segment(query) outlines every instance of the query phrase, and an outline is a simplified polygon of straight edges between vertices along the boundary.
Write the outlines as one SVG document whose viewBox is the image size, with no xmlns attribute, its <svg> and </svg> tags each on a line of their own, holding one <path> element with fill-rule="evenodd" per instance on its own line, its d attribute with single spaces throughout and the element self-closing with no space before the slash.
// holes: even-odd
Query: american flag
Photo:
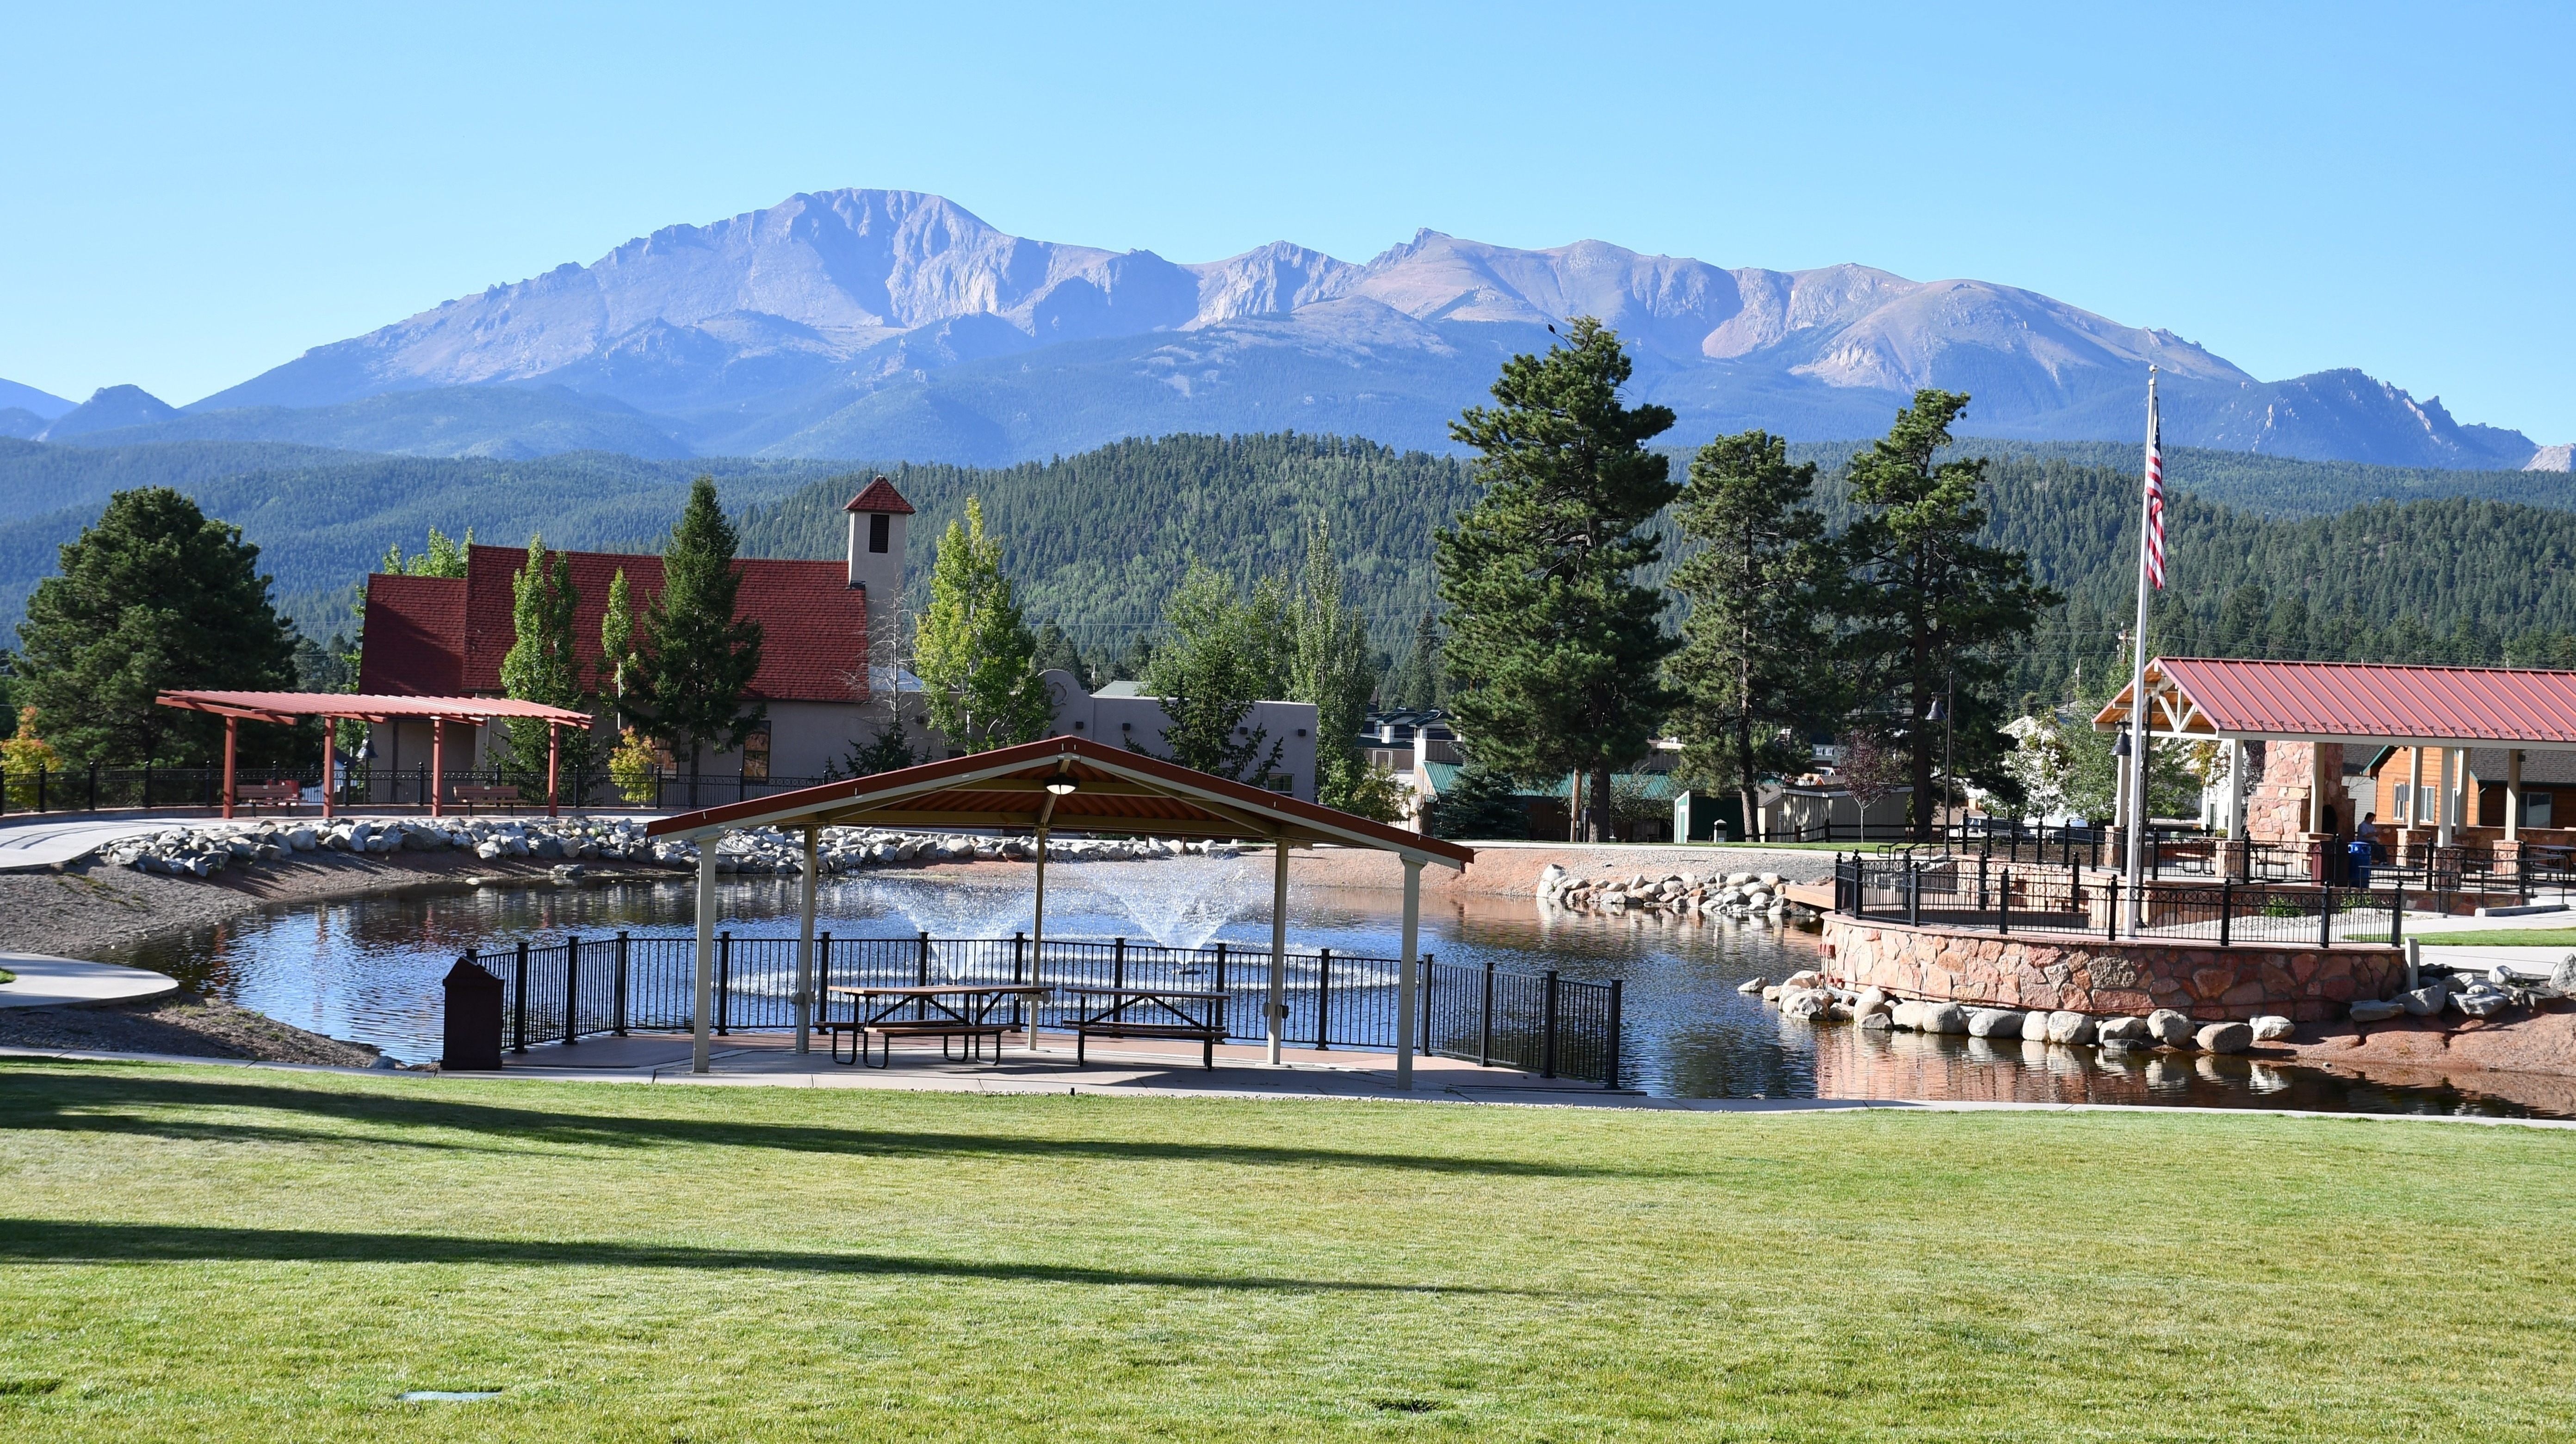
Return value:
<svg viewBox="0 0 2576 1444">
<path fill-rule="evenodd" d="M 2149 418 L 2145 452 L 2145 511 L 2144 538 L 2146 575 L 2154 587 L 2160 591 L 2165 585 L 2165 539 L 2164 518 L 2165 500 L 2163 486 L 2158 405 L 2151 385 Z"/>
</svg>

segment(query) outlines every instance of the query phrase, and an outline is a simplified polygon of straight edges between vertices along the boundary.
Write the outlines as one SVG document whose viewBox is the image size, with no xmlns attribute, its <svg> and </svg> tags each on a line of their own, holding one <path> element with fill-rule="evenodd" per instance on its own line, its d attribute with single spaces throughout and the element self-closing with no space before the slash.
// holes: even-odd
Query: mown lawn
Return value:
<svg viewBox="0 0 2576 1444">
<path fill-rule="evenodd" d="M 2413 935 L 2426 946 L 2510 946 L 2576 948 L 2576 928 L 2550 929 L 2493 929 L 2452 932 L 2424 931 Z"/>
<path fill-rule="evenodd" d="M 2399 1439 L 2562 1438 L 2576 1434 L 2576 1134 L 2510 1127 L 2147 1114 L 1680 1115 L 1519 1109 L 468 1082 L 10 1061 L 0 1071 L 0 1440 L 541 1440 L 1592 1438 Z M 399 1404 L 405 1389 L 497 1389 L 493 1403 Z"/>
</svg>

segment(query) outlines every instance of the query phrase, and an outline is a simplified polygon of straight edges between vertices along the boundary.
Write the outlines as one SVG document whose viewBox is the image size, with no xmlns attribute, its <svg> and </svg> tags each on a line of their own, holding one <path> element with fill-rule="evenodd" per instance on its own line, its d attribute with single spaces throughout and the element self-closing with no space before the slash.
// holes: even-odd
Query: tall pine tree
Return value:
<svg viewBox="0 0 2576 1444">
<path fill-rule="evenodd" d="M 1474 473 L 1483 495 L 1435 538 L 1435 554 L 1450 636 L 1444 657 L 1461 736 L 1484 767 L 1527 778 L 1588 774 L 1589 807 L 1576 810 L 1575 839 L 1608 840 L 1611 771 L 1644 755 L 1669 703 L 1659 666 L 1678 643 L 1658 626 L 1664 596 L 1636 582 L 1637 572 L 1660 558 L 1660 541 L 1643 526 L 1677 494 L 1666 458 L 1643 445 L 1673 425 L 1673 412 L 1659 405 L 1626 406 L 1618 397 L 1633 368 L 1616 334 L 1592 317 L 1577 317 L 1545 356 L 1515 355 L 1491 390 L 1497 406 L 1465 410 L 1450 434 L 1481 454 Z"/>
<path fill-rule="evenodd" d="M 1924 388 L 1872 450 L 1854 456 L 1847 473 L 1848 495 L 1862 513 L 1844 534 L 1845 559 L 1854 580 L 1854 630 L 1847 641 L 1880 716 L 1870 720 L 1897 738 L 1906 754 L 1916 837 L 1929 839 L 1939 798 L 1933 778 L 1945 744 L 1955 747 L 1958 770 L 1990 787 L 2010 789 L 2016 784 L 2003 770 L 2005 702 L 2000 684 L 2041 613 L 2063 597 L 2032 579 L 2023 553 L 1978 542 L 1988 517 L 1978 495 L 1987 463 L 1983 457 L 1938 458 L 1950 442 L 1950 426 L 1968 404 L 1969 396 Z M 1930 722 L 1928 714 L 1934 698 L 1951 698 L 1947 723 Z"/>
<path fill-rule="evenodd" d="M 663 584 L 640 621 L 636 660 L 628 680 L 626 708 L 643 734 L 687 754 L 692 801 L 696 798 L 705 746 L 722 753 L 739 747 L 766 720 L 765 704 L 745 700 L 759 665 L 762 636 L 759 624 L 736 615 L 740 576 L 733 563 L 738 537 L 721 510 L 712 478 L 698 477 L 663 555 Z"/>
<path fill-rule="evenodd" d="M 1822 514 L 1810 505 L 1817 470 L 1813 464 L 1790 465 L 1786 440 L 1758 430 L 1716 439 L 1697 453 L 1676 511 L 1684 533 L 1702 545 L 1673 571 L 1673 588 L 1691 605 L 1680 648 L 1666 668 L 1682 699 L 1677 710 L 1689 772 L 1733 783 L 1749 826 L 1760 775 L 1805 762 L 1804 732 L 1832 715 L 1832 673 L 1819 662 L 1829 651 L 1839 575 Z M 1777 739 L 1786 728 L 1799 743 L 1785 746 Z"/>
</svg>

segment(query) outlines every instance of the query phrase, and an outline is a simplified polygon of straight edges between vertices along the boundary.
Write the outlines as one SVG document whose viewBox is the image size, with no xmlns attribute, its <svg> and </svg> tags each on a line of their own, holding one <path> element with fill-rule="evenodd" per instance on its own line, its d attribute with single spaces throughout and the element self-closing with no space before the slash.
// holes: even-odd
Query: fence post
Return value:
<svg viewBox="0 0 2576 1444">
<path fill-rule="evenodd" d="M 1123 988 L 1127 940 L 1123 937 L 1114 938 L 1112 988 Z"/>
<path fill-rule="evenodd" d="M 2403 938 L 2402 931 L 2405 893 L 2402 887 L 2393 891 L 2390 909 L 2390 942 L 2392 946 L 2403 947 Z"/>
<path fill-rule="evenodd" d="M 568 935 L 565 944 L 566 951 L 564 1043 L 568 1046 L 577 1043 L 578 973 L 578 961 L 580 941 L 577 935 Z"/>
<path fill-rule="evenodd" d="M 2319 943 L 2321 947 L 2330 947 L 2332 943 L 2332 921 L 2334 913 L 2334 888 L 2329 884 L 2321 888 L 2320 923 Z"/>
<path fill-rule="evenodd" d="M 813 1016 L 818 1023 L 824 1018 L 830 989 L 831 933 L 823 932 L 817 935 L 815 957 L 815 999 Z M 827 1033 L 827 1048 L 832 1040 Z"/>
<path fill-rule="evenodd" d="M 622 930 L 617 934 L 614 957 L 613 1030 L 617 1036 L 625 1036 L 628 1028 L 628 1005 L 630 941 L 628 932 Z"/>
<path fill-rule="evenodd" d="M 720 933 L 714 995 L 714 1033 L 724 1035 L 728 1032 L 729 1016 L 730 949 L 732 937 L 729 930 Z"/>
<path fill-rule="evenodd" d="M 528 966 L 529 947 L 526 939 L 520 939 L 516 946 L 514 978 L 513 1037 L 513 1052 L 524 1053 L 526 1049 Z"/>
<path fill-rule="evenodd" d="M 1920 865 L 1909 859 L 1907 865 L 1907 921 L 1910 926 L 1920 926 Z"/>
<path fill-rule="evenodd" d="M 1607 1058 L 1603 1080 L 1605 1088 L 1616 1089 L 1619 1085 L 1619 1076 L 1623 979 L 1613 978 L 1609 984 Z"/>
<path fill-rule="evenodd" d="M 2106 913 L 2106 940 L 2116 942 L 2118 937 L 2117 923 L 2122 891 L 2122 880 L 2115 875 L 2109 885 Z"/>
<path fill-rule="evenodd" d="M 1478 1058 L 1478 1067 L 1490 1067 L 1493 1024 L 1493 1003 L 1495 972 L 1495 963 L 1489 959 L 1484 966 Z"/>
<path fill-rule="evenodd" d="M 1433 954 L 1425 952 L 1420 961 L 1420 985 L 1418 989 L 1420 1033 L 1418 1055 L 1425 1057 L 1431 1056 L 1433 1032 L 1431 1021 L 1431 990 L 1434 971 Z"/>
<path fill-rule="evenodd" d="M 1988 880 L 1988 857 L 1981 854 L 1979 859 L 1976 909 L 1980 914 L 1987 910 L 1989 893 Z"/>
<path fill-rule="evenodd" d="M 1999 934 L 2009 934 L 2010 928 L 2011 886 L 2011 874 L 2008 866 L 2001 876 L 1997 913 Z"/>
<path fill-rule="evenodd" d="M 1318 950 L 1318 987 L 1316 997 L 1316 1045 L 1319 1050 L 1327 1050 L 1329 1046 L 1329 999 L 1330 995 L 1329 974 L 1331 950 L 1327 947 Z"/>
<path fill-rule="evenodd" d="M 2219 928 L 2219 943 L 2223 948 L 2232 945 L 2232 928 L 2233 878 L 2222 877 Z"/>
<path fill-rule="evenodd" d="M 1542 1056 L 1542 1077 L 1554 1078 L 1557 1062 L 1557 1034 L 1560 998 L 1560 976 L 1557 970 L 1551 969 L 1546 972 Z"/>
<path fill-rule="evenodd" d="M 930 934 L 925 930 L 917 933 L 916 976 L 916 986 L 926 987 L 931 948 Z M 926 999 L 916 999 L 913 1005 L 915 1021 L 927 1020 Z"/>
</svg>

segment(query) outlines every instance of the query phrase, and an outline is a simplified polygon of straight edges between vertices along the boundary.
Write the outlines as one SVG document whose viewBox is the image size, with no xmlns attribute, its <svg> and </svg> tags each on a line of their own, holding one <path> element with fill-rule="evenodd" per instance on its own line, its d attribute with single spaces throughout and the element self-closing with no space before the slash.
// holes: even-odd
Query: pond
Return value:
<svg viewBox="0 0 2576 1444">
<path fill-rule="evenodd" d="M 1776 980 L 1815 963 L 1815 934 L 1761 923 L 1543 912 L 1527 901 L 1501 897 L 1425 907 L 1421 945 L 1443 962 L 1625 981 L 1624 1083 L 1651 1093 L 1685 1097 L 1858 1097 L 2115 1103 L 2521 1116 L 2542 1110 L 2440 1088 L 2402 1088 L 2243 1059 L 2153 1055 L 2124 1062 L 2095 1050 L 1882 1032 L 1788 1020 L 1736 988 L 1751 976 Z M 353 900 L 284 905 L 143 945 L 118 955 L 297 1026 L 374 1045 L 407 1062 L 436 1057 L 441 1030 L 439 981 L 461 952 L 529 936 L 686 929 L 694 891 L 684 880 L 580 887 L 435 887 Z M 1198 860 L 1051 866 L 1048 936 L 1149 939 L 1195 947 L 1217 938 L 1255 953 L 1267 950 L 1266 868 Z M 1006 937 L 1031 925 L 1025 871 L 986 868 L 828 878 L 818 886 L 821 927 L 840 937 Z M 1289 903 L 1292 944 L 1381 957 L 1395 953 L 1400 901 L 1392 891 L 1293 887 Z M 725 884 L 721 925 L 744 937 L 793 936 L 799 884 L 764 877 Z"/>
</svg>

